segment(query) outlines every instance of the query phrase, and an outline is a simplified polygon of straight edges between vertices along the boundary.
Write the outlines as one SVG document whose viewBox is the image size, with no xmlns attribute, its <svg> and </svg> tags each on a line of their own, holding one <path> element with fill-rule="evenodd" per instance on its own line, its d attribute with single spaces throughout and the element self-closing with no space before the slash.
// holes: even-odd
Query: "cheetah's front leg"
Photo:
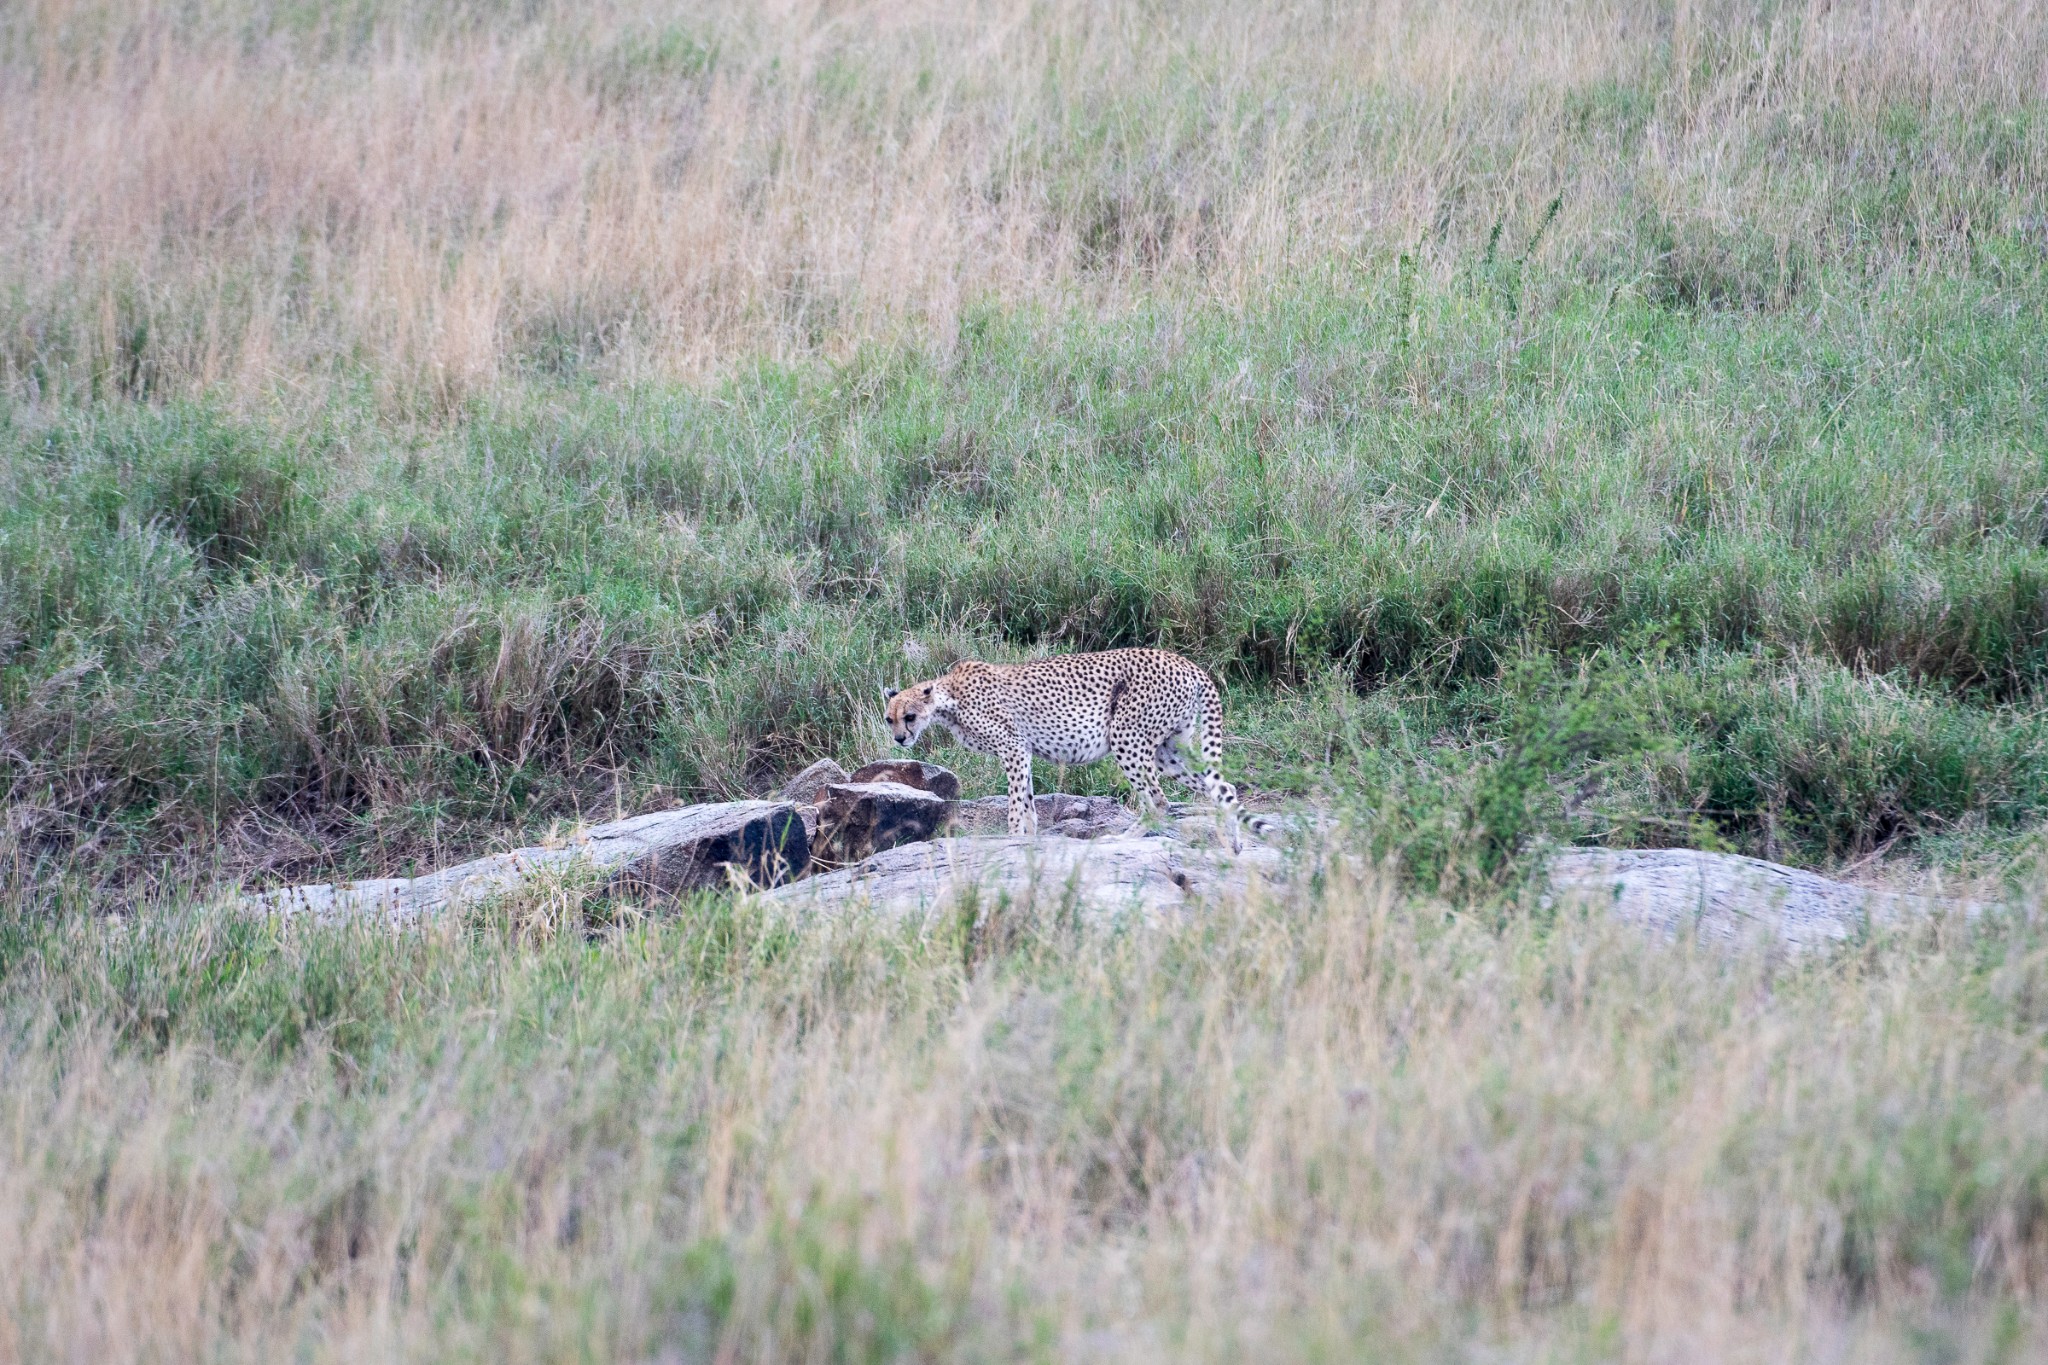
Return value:
<svg viewBox="0 0 2048 1365">
<path fill-rule="evenodd" d="M 1007 811 L 1009 833 L 1013 836 L 1025 835 L 1036 836 L 1037 826 L 1030 753 L 1021 744 L 1004 751 L 1001 757 L 1007 781 L 1008 805 Z"/>
</svg>

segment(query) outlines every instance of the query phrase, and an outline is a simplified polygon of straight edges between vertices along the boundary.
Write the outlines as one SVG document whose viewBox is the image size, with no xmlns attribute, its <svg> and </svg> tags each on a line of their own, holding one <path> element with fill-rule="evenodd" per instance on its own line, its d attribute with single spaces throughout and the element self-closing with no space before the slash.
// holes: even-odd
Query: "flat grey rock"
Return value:
<svg viewBox="0 0 2048 1365">
<path fill-rule="evenodd" d="M 774 903 L 827 913 L 864 907 L 896 917 L 946 910 L 971 893 L 983 906 L 1005 900 L 1069 905 L 1091 918 L 1174 913 L 1283 882 L 1295 858 L 1247 837 L 1238 855 L 1224 848 L 1215 811 L 1199 806 L 1174 808 L 1149 832 L 1134 813 L 1113 798 L 1050 794 L 1037 797 L 1038 836 L 1009 837 L 1003 796 L 960 802 L 899 783 L 830 785 L 817 808 L 764 800 L 697 805 L 596 826 L 559 846 L 516 849 L 420 876 L 297 886 L 246 898 L 248 906 L 265 913 L 409 921 L 512 891 L 538 875 L 591 877 L 605 892 L 670 893 L 743 879 Z M 1863 888 L 1758 859 L 1688 850 L 1567 849 L 1544 859 L 1545 900 L 1584 903 L 1669 939 L 1686 933 L 1717 944 L 1765 940 L 1795 953 L 1848 941 L 1875 925 L 1946 914 L 1980 915 L 1984 903 Z M 852 866 L 804 878 L 813 856 L 806 820 L 829 814 L 843 825 L 851 819 L 875 850 Z"/>
<path fill-rule="evenodd" d="M 1051 905 L 1068 903 L 1091 919 L 1133 913 L 1170 914 L 1282 880 L 1286 861 L 1278 850 L 1248 845 L 1241 857 L 1200 849 L 1169 836 L 1126 833 L 1079 839 L 1042 833 L 1038 836 L 953 837 L 902 846 L 876 854 L 853 867 L 792 883 L 763 893 L 773 903 L 826 913 L 863 908 L 894 918 L 953 908 L 970 893 L 984 907 L 1005 899 Z"/>
<path fill-rule="evenodd" d="M 525 848 L 488 856 L 422 876 L 296 886 L 246 898 L 257 911 L 331 919 L 365 916 L 403 921 L 439 914 L 454 905 L 506 894 L 537 875 L 590 875 L 608 891 L 672 892 L 725 884 L 735 870 L 758 884 L 773 884 L 801 874 L 809 865 L 809 836 L 795 807 L 786 802 L 748 801 L 690 806 L 593 827 L 561 846 Z"/>
<path fill-rule="evenodd" d="M 1618 850 L 1573 848 L 1551 854 L 1544 865 L 1550 897 L 1595 904 L 1623 920 L 1670 937 L 1689 931 L 1706 941 L 1729 943 L 1764 938 L 1795 952 L 1844 942 L 1876 924 L 1949 913 L 1978 914 L 1985 908 L 1981 903 L 1872 890 L 1754 858 L 1692 850 Z"/>
<path fill-rule="evenodd" d="M 1135 831 L 1141 823 L 1133 811 L 1112 797 L 1052 793 L 1038 795 L 1033 799 L 1040 834 L 1085 839 Z M 955 835 L 1008 835 L 1008 800 L 1004 795 L 952 802 L 949 812 L 947 829 Z"/>
</svg>

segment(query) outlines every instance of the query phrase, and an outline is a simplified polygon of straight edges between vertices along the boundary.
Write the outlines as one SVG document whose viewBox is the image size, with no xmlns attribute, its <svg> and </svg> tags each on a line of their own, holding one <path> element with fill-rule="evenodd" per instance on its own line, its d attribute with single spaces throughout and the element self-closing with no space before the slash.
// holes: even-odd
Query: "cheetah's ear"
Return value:
<svg viewBox="0 0 2048 1365">
<path fill-rule="evenodd" d="M 885 703 L 892 699 L 898 693 L 898 689 L 891 688 L 885 685 L 881 685 L 881 691 L 882 697 Z"/>
</svg>

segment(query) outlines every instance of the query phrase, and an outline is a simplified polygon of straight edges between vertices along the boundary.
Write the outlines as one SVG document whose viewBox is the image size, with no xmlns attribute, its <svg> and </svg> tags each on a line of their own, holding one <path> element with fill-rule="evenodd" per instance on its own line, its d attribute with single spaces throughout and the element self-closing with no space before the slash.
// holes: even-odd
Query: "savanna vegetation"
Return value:
<svg viewBox="0 0 2048 1365">
<path fill-rule="evenodd" d="M 2023 1360 L 2048 1341 L 2048 1050 L 2035 848 L 2048 790 L 2048 21 L 2033 4 L 1794 0 L 862 5 L 30 3 L 0 9 L 0 1214 L 7 1357 L 1854 1359 Z M 418 933 L 268 924 L 222 908 L 224 887 L 419 869 L 623 810 L 766 791 L 809 759 L 877 748 L 875 690 L 949 661 L 1136 643 L 1181 649 L 1227 682 L 1234 780 L 1343 815 L 1298 892 L 1182 925 L 1077 926 L 1051 903 L 920 926 L 796 923 L 735 898 L 615 906 L 560 885 Z M 1978 922 L 1900 931 L 1805 964 L 1652 945 L 1526 893 L 1531 851 L 1562 842 L 1721 848 L 1851 874 L 1973 882 L 2019 907 Z M 992 763 L 942 749 L 972 788 L 997 789 Z M 1117 791 L 1092 768 L 1041 779 Z"/>
</svg>

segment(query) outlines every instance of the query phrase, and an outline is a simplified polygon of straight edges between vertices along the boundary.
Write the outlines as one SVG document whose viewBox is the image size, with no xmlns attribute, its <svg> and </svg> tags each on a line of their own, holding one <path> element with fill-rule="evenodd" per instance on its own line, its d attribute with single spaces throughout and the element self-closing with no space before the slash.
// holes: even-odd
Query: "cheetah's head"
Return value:
<svg viewBox="0 0 2048 1365">
<path fill-rule="evenodd" d="M 935 712 L 944 700 L 931 681 L 900 690 L 884 688 L 883 694 L 886 705 L 885 716 L 894 739 L 900 746 L 908 747 L 914 744 L 931 722 Z"/>
</svg>

